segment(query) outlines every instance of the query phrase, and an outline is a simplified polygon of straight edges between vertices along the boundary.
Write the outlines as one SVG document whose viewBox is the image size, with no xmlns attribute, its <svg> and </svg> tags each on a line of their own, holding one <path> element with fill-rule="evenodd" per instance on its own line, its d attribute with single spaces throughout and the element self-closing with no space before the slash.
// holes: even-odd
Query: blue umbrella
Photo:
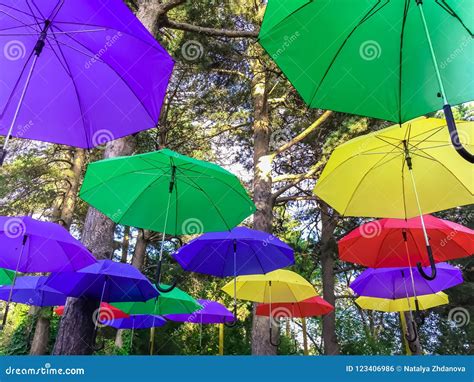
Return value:
<svg viewBox="0 0 474 382">
<path fill-rule="evenodd" d="M 46 276 L 24 276 L 16 278 L 14 287 L 9 285 L 0 287 L 0 300 L 8 301 L 10 299 L 12 302 L 41 307 L 48 306 L 56 306 L 65 304 L 67 296 L 53 288 L 45 285 L 44 284 L 47 278 Z"/>
<path fill-rule="evenodd" d="M 221 277 L 231 276 L 235 279 L 238 275 L 263 274 L 294 264 L 294 252 L 292 248 L 271 234 L 243 227 L 237 227 L 229 231 L 205 233 L 179 249 L 173 256 L 184 270 Z M 234 292 L 234 316 L 237 317 L 237 303 Z"/>
</svg>

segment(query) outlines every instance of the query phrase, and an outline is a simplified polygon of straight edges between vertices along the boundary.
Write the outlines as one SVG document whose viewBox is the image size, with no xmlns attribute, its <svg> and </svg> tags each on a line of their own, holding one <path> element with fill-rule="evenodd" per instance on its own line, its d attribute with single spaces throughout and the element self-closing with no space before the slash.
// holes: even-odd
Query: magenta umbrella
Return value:
<svg viewBox="0 0 474 382">
<path fill-rule="evenodd" d="M 162 104 L 174 63 L 169 55 L 121 0 L 45 0 L 36 2 L 12 0 L 5 0 L 0 3 L 0 46 L 3 51 L 0 57 L 0 134 L 6 137 L 4 145 L 0 152 L 0 165 L 4 158 L 10 136 L 86 148 L 92 148 L 109 141 L 157 126 Z"/>
</svg>

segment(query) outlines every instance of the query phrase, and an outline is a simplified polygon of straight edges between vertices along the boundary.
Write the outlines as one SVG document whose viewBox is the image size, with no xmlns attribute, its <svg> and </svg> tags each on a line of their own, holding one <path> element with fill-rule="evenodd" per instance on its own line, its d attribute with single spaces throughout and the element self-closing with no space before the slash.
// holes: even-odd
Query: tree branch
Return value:
<svg viewBox="0 0 474 382">
<path fill-rule="evenodd" d="M 212 28 L 208 27 L 198 26 L 192 24 L 174 21 L 166 18 L 162 21 L 161 26 L 184 31 L 193 32 L 210 36 L 224 37 L 233 38 L 258 38 L 258 31 L 244 31 L 224 29 Z"/>
</svg>

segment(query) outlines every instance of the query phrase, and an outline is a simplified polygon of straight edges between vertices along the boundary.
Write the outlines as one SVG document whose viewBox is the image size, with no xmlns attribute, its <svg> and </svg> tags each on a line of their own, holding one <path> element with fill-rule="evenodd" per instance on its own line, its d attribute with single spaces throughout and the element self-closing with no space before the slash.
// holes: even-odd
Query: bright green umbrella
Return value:
<svg viewBox="0 0 474 382">
<path fill-rule="evenodd" d="M 2 268 L 0 268 L 0 285 L 9 285 L 13 284 L 13 281 L 15 276 L 15 272 L 13 271 Z"/>
<path fill-rule="evenodd" d="M 155 315 L 178 314 L 190 314 L 203 308 L 197 301 L 188 294 L 176 287 L 169 292 L 164 293 L 160 291 L 160 295 L 157 298 L 151 299 L 145 302 L 128 302 L 110 303 L 115 307 L 128 314 L 144 314 Z M 168 286 L 164 285 L 162 286 L 166 287 Z"/>
<path fill-rule="evenodd" d="M 197 234 L 204 232 L 222 231 L 232 229 L 255 211 L 255 206 L 237 177 L 228 171 L 214 164 L 185 156 L 164 148 L 160 151 L 127 157 L 112 158 L 92 163 L 88 167 L 80 193 L 81 198 L 116 222 L 125 225 L 156 231 L 163 234 L 157 270 L 157 283 L 159 285 L 165 235 Z M 162 287 L 158 286 L 159 291 L 166 292 Z"/>
<path fill-rule="evenodd" d="M 203 309 L 203 306 L 198 303 L 195 299 L 177 287 L 171 288 L 166 285 L 162 285 L 163 288 L 171 291 L 167 292 L 160 292 L 160 295 L 156 298 L 143 302 L 130 302 L 112 303 L 113 306 L 130 315 L 153 315 L 154 317 L 169 314 L 190 314 Z M 150 328 L 150 355 L 153 355 L 154 349 L 155 327 Z"/>
<path fill-rule="evenodd" d="M 444 109 L 454 146 L 466 160 L 472 162 L 474 157 L 462 145 L 458 136 L 450 106 L 474 100 L 474 46 L 472 39 L 474 12 L 472 1 L 422 0 L 317 0 L 269 0 L 259 37 L 260 42 L 299 92 L 307 104 L 314 107 L 361 115 L 401 123 L 437 110 Z"/>
</svg>

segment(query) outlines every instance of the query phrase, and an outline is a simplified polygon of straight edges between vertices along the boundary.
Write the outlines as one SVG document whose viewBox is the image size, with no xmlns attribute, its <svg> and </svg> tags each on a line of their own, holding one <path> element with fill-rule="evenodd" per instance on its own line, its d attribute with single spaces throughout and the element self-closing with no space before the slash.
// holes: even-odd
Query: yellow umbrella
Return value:
<svg viewBox="0 0 474 382">
<path fill-rule="evenodd" d="M 316 195 L 334 208 L 343 216 L 353 216 L 399 218 L 404 219 L 420 216 L 424 228 L 423 214 L 429 213 L 474 203 L 474 178 L 471 164 L 454 153 L 445 120 L 420 118 L 401 125 L 396 125 L 349 141 L 335 149 L 318 181 L 314 191 Z M 474 122 L 458 121 L 460 138 L 469 150 L 473 149 Z M 424 234 L 432 269 L 432 276 L 427 276 L 421 268 L 420 272 L 426 279 L 434 279 L 436 272 L 427 233 L 424 229 Z"/>
<path fill-rule="evenodd" d="M 301 276 L 294 272 L 280 269 L 261 275 L 247 275 L 237 277 L 236 294 L 236 298 L 261 303 L 294 302 L 298 302 L 317 295 L 313 286 Z M 234 283 L 232 280 L 221 289 L 232 297 L 234 297 Z"/>
<path fill-rule="evenodd" d="M 415 310 L 415 301 L 414 297 L 397 299 L 389 299 L 361 296 L 355 300 L 356 304 L 360 306 L 362 309 L 386 312 L 402 312 Z M 447 304 L 449 303 L 449 298 L 444 292 L 439 292 L 435 294 L 417 296 L 420 310 L 423 310 Z"/>
<path fill-rule="evenodd" d="M 236 298 L 250 301 L 270 304 L 269 312 L 272 312 L 271 304 L 279 302 L 299 302 L 317 295 L 316 291 L 312 285 L 301 276 L 294 272 L 280 269 L 261 275 L 250 275 L 240 276 L 236 278 L 236 284 L 232 280 L 221 289 L 232 297 L 235 291 Z M 274 346 L 279 346 L 280 342 L 274 343 L 272 340 L 272 317 L 270 313 L 269 318 L 269 333 L 270 331 L 269 342 Z"/>
</svg>

